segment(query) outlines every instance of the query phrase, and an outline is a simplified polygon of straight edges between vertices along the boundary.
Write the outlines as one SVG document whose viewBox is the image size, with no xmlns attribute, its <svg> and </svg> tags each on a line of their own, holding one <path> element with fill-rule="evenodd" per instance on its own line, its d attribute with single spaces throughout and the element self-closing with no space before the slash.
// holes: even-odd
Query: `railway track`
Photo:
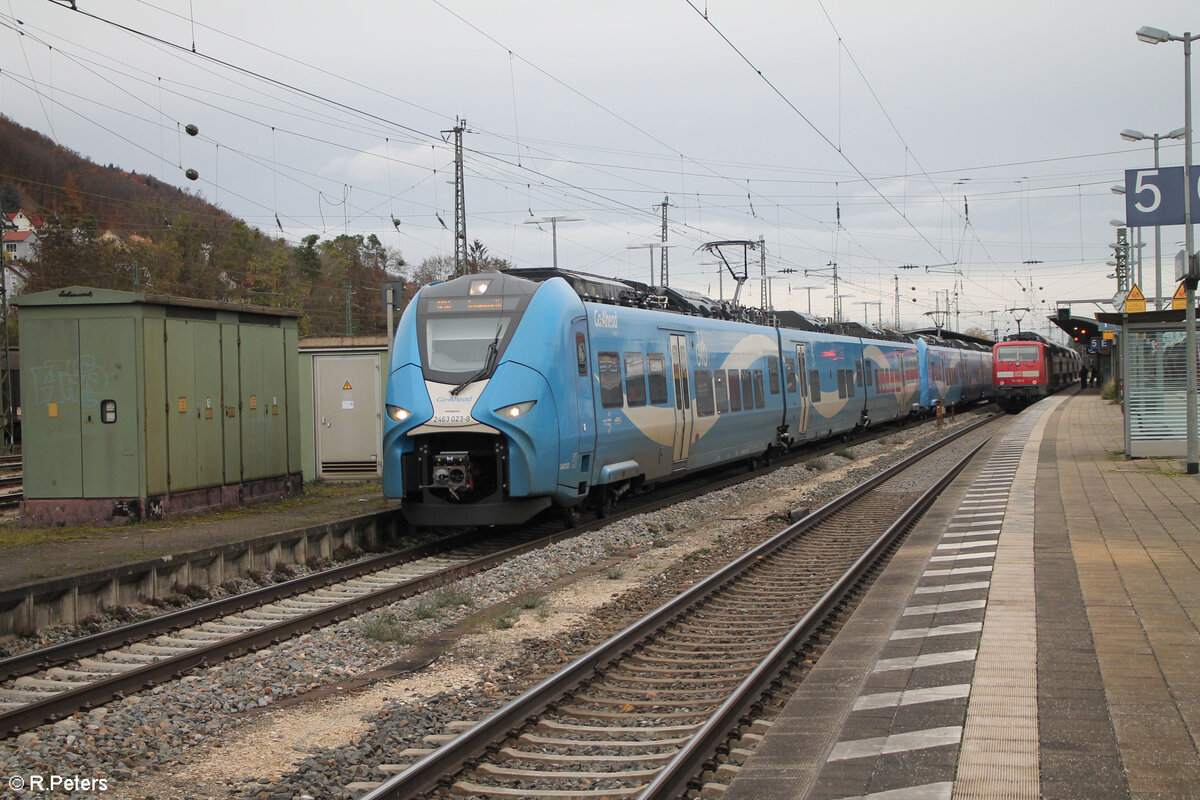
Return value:
<svg viewBox="0 0 1200 800">
<path fill-rule="evenodd" d="M 539 685 L 370 791 L 367 800 L 446 796 L 552 798 L 676 797 L 684 793 L 778 677 L 813 649 L 817 637 L 897 544 L 901 535 L 969 461 L 981 443 L 950 468 L 945 457 L 931 458 L 941 447 L 991 420 L 986 420 L 915 455 L 801 520 L 575 661 Z"/>
<path fill-rule="evenodd" d="M 0 737 L 17 733 L 178 677 L 195 668 L 220 662 L 480 572 L 517 555 L 605 525 L 617 519 L 648 511 L 746 480 L 746 470 L 732 469 L 720 480 L 702 475 L 641 496 L 621 499 L 605 518 L 564 531 L 545 532 L 555 524 L 491 534 L 486 539 L 467 533 L 196 606 L 61 644 L 0 660 Z M 835 443 L 780 459 L 760 472 L 836 450 L 845 444 Z M 894 429 L 884 428 L 864 437 L 860 441 L 888 434 Z"/>
<path fill-rule="evenodd" d="M 14 507 L 20 504 L 23 499 L 23 487 L 22 458 L 19 454 L 14 456 L 0 456 L 0 509 Z"/>
</svg>

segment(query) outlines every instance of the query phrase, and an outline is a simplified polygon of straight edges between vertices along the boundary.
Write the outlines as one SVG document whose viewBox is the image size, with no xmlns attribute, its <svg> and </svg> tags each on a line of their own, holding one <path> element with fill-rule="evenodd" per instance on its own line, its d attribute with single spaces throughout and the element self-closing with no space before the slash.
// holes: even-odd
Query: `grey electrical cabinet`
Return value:
<svg viewBox="0 0 1200 800">
<path fill-rule="evenodd" d="M 24 495 L 22 518 L 34 524 L 74 524 L 160 517 L 182 511 L 234 505 L 251 498 L 291 493 L 301 486 L 300 421 L 297 312 L 285 310 L 76 286 L 16 297 L 22 346 Z"/>
</svg>

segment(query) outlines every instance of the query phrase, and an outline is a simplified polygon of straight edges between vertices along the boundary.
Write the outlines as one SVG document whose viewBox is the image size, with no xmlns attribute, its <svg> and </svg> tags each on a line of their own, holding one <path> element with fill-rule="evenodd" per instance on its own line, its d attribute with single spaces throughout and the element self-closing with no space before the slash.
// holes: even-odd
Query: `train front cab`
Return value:
<svg viewBox="0 0 1200 800">
<path fill-rule="evenodd" d="M 1039 341 L 1015 340 L 997 343 L 993 350 L 993 371 L 996 401 L 1001 408 L 1011 411 L 1019 410 L 1047 395 L 1048 391 L 1046 347 Z"/>
<path fill-rule="evenodd" d="M 563 370 L 560 365 L 573 364 L 588 351 L 583 303 L 561 279 L 538 283 L 490 271 L 424 287 L 409 305 L 398 326 L 388 384 L 384 434 L 383 487 L 385 496 L 403 498 L 401 510 L 412 525 L 475 525 L 520 523 L 557 500 L 565 504 L 580 501 L 586 492 L 595 432 L 591 419 L 591 370 Z"/>
</svg>

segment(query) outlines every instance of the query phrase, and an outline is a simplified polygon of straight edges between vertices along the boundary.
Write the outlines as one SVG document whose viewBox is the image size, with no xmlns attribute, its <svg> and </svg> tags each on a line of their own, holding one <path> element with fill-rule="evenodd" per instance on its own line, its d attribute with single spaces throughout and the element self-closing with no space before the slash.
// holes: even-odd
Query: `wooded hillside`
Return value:
<svg viewBox="0 0 1200 800">
<path fill-rule="evenodd" d="M 386 322 L 379 297 L 382 281 L 402 279 L 405 265 L 400 252 L 382 245 L 376 236 L 342 235 L 326 240 L 312 234 L 295 246 L 253 228 L 194 195 L 147 176 L 97 164 L 55 144 L 46 137 L 0 115 L 0 199 L 6 212 L 21 209 L 43 219 L 33 257 L 23 265 L 30 278 L 23 291 L 33 292 L 75 284 L 288 308 L 302 311 L 301 335 L 355 335 L 384 333 Z"/>
</svg>

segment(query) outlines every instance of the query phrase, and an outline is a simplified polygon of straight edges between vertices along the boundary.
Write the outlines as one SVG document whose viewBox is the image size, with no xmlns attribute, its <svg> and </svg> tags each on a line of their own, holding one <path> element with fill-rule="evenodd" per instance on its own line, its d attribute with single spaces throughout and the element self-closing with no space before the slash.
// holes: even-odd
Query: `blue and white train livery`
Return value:
<svg viewBox="0 0 1200 800">
<path fill-rule="evenodd" d="M 928 410 L 939 400 L 948 405 L 980 399 L 990 386 L 990 352 L 980 347 L 928 337 L 849 335 L 828 331 L 795 314 L 797 328 L 732 319 L 724 308 L 702 297 L 562 271 L 516 270 L 481 273 L 423 287 L 406 309 L 397 330 L 387 388 L 383 474 L 384 495 L 403 499 L 402 512 L 415 525 L 516 524 L 553 505 L 570 516 L 586 502 L 604 514 L 624 492 L 725 462 L 755 458 L 808 441 Z"/>
</svg>

